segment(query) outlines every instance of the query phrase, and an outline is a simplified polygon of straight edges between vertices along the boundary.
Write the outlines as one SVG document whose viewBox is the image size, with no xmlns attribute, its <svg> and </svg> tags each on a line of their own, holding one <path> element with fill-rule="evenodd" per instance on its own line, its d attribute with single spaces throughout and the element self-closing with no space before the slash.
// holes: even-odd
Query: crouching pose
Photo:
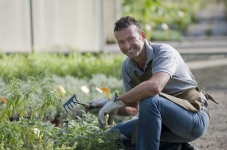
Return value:
<svg viewBox="0 0 227 150">
<path fill-rule="evenodd" d="M 105 103 L 98 115 L 99 122 L 99 126 L 102 127 L 106 126 L 105 114 L 111 114 L 123 116 L 134 116 L 138 114 L 138 118 L 117 124 L 110 129 L 113 130 L 119 129 L 118 130 L 127 137 L 128 140 L 124 140 L 125 149 L 148 150 L 179 150 L 177 149 L 195 150 L 196 148 L 192 145 L 189 142 L 197 139 L 203 135 L 208 128 L 209 123 L 208 104 L 207 100 L 211 100 L 216 103 L 217 103 L 209 94 L 199 89 L 196 80 L 178 52 L 172 47 L 166 44 L 152 43 L 147 40 L 145 34 L 141 29 L 140 24 L 133 18 L 129 16 L 120 18 L 115 24 L 114 34 L 122 53 L 126 55 L 127 57 L 123 63 L 122 70 L 123 86 L 124 84 L 125 93 L 119 96 L 114 96 L 111 101 L 105 101 Z"/>
</svg>

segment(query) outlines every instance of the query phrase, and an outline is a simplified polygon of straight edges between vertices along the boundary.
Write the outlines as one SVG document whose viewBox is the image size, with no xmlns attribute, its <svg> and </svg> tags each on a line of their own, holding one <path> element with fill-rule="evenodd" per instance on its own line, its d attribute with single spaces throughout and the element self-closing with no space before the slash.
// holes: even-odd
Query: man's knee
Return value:
<svg viewBox="0 0 227 150">
<path fill-rule="evenodd" d="M 149 97 L 145 98 L 146 99 L 141 100 L 139 104 L 140 104 L 140 108 L 143 107 L 149 107 L 156 106 L 160 104 L 160 100 L 161 98 L 159 94 Z"/>
</svg>

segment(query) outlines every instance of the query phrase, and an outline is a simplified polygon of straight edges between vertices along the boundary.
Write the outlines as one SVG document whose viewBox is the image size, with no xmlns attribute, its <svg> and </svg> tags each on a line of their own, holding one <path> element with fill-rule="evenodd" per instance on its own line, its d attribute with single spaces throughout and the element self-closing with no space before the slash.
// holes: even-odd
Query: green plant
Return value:
<svg viewBox="0 0 227 150">
<path fill-rule="evenodd" d="M 29 119 L 21 118 L 17 121 L 12 122 L 6 121 L 0 123 L 0 133 L 1 131 L 0 138 L 1 142 L 0 145 L 0 149 L 16 149 L 14 148 L 21 149 L 72 149 L 79 150 L 83 149 L 90 150 L 98 150 L 102 149 L 103 150 L 116 149 L 123 148 L 122 141 L 125 137 L 117 130 L 113 132 L 108 132 L 108 127 L 104 130 L 100 130 L 97 126 L 97 120 L 94 116 L 90 114 L 85 114 L 84 111 L 81 118 L 78 117 L 77 120 L 71 120 L 69 119 L 67 124 L 65 123 L 61 128 L 57 128 L 49 122 L 44 122 L 38 119 Z"/>
<path fill-rule="evenodd" d="M 42 99 L 49 99 L 48 95 L 44 94 L 40 96 L 45 89 L 48 93 L 47 89 L 53 93 L 57 94 L 58 98 L 56 100 L 56 105 L 51 105 L 45 108 L 44 115 L 44 120 L 63 122 L 61 121 L 68 116 L 62 106 L 62 104 L 66 102 L 74 93 L 80 102 L 85 103 L 94 99 L 99 99 L 103 98 L 108 97 L 107 93 L 100 93 L 96 88 L 107 87 L 111 88 L 110 96 L 114 93 L 122 94 L 123 92 L 122 79 L 117 79 L 113 77 L 108 77 L 103 74 L 92 75 L 92 77 L 90 80 L 79 79 L 72 76 L 68 76 L 62 77 L 55 75 L 49 75 L 49 82 L 48 89 L 45 83 L 44 78 L 40 80 L 35 79 L 34 77 L 29 77 L 33 79 L 29 79 L 25 81 L 14 77 L 9 83 L 7 87 L 3 80 L 1 84 L 5 86 L 0 87 L 1 95 L 2 96 L 7 94 L 4 94 L 8 92 L 14 95 L 14 100 L 17 94 L 19 98 L 23 103 L 17 109 L 24 111 L 24 114 L 30 114 L 32 109 L 33 113 L 37 118 L 40 114 L 40 111 L 34 111 L 39 108 L 37 107 L 42 105 L 43 103 Z M 74 119 L 77 115 L 81 115 L 81 109 L 83 110 L 84 108 L 80 106 L 75 106 L 70 113 Z M 60 85 L 66 89 L 66 93 L 62 98 L 56 91 L 56 87 Z M 18 110 L 14 110 L 14 112 L 10 112 L 8 116 L 12 115 L 10 119 L 14 120 L 18 118 Z M 86 94 L 80 88 L 85 85 L 90 89 L 90 92 Z M 23 94 L 18 95 L 18 93 L 25 93 L 26 91 L 30 93 L 25 100 L 21 100 Z M 4 102 L 0 101 L 0 108 L 1 110 Z M 11 101 L 6 95 L 5 97 Z M 62 101 L 58 101 L 59 97 Z M 22 88 L 15 88 L 20 86 Z M 22 105 L 24 102 L 26 106 Z M 30 89 L 28 90 L 25 89 Z"/>
<path fill-rule="evenodd" d="M 73 116 L 65 116 L 68 123 L 66 123 L 60 128 L 55 127 L 47 118 L 46 120 L 48 109 L 51 107 L 56 107 L 56 110 L 63 108 L 62 103 L 61 94 L 54 88 L 52 76 L 48 71 L 40 75 L 41 77 L 38 83 L 34 77 L 29 77 L 25 82 L 15 77 L 10 81 L 3 93 L 3 96 L 7 99 L 7 103 L 3 105 L 0 111 L 1 118 L 0 121 L 0 149 L 60 149 L 74 149 L 78 150 L 83 149 L 92 150 L 107 149 L 105 150 L 114 149 L 118 149 L 123 147 L 122 140 L 125 137 L 118 131 L 112 132 L 108 132 L 109 128 L 108 127 L 103 130 L 98 127 L 97 119 L 94 115 L 88 114 L 81 110 L 81 117 L 77 116 L 73 118 Z M 17 114 L 18 119 L 10 121 L 10 117 Z"/>
<path fill-rule="evenodd" d="M 180 32 L 178 31 L 172 30 L 168 30 L 168 32 L 166 33 L 163 31 L 159 30 L 155 30 L 153 31 L 152 32 L 152 36 L 150 37 L 151 41 L 156 40 L 162 40 L 162 41 L 166 40 L 170 41 L 171 40 L 180 40 L 182 36 Z"/>
<path fill-rule="evenodd" d="M 121 66 L 123 61 L 125 57 L 124 55 L 110 54 L 90 54 L 92 53 L 83 54 L 77 52 L 67 55 L 61 54 L 38 53 L 28 54 L 9 54 L 11 55 L 1 54 L 0 57 L 0 63 L 3 65 L 0 65 L 0 77 L 2 77 L 2 80 L 8 83 L 13 77 L 9 75 L 17 75 L 17 79 L 26 80 L 28 76 L 34 76 L 37 80 L 40 78 L 40 74 L 42 74 L 44 70 L 48 70 L 51 74 L 57 75 L 61 77 L 70 76 L 80 79 L 87 80 L 91 79 L 93 75 L 100 74 L 104 74 L 108 77 L 112 76 L 118 79 L 121 79 Z"/>
<path fill-rule="evenodd" d="M 169 36 L 165 36 L 166 32 L 170 30 L 177 32 L 179 33 L 177 34 L 182 34 L 187 28 L 189 24 L 193 22 L 195 19 L 195 14 L 198 10 L 198 9 L 202 7 L 202 1 L 190 0 L 155 0 L 142 0 L 138 1 L 128 0 L 123 0 L 122 3 L 122 12 L 124 16 L 129 15 L 135 17 L 141 24 L 143 29 L 146 33 L 147 37 L 147 39 L 158 40 L 180 40 L 177 38 L 172 38 L 170 33 Z M 163 36 L 160 36 L 156 34 L 153 33 L 156 31 L 162 32 Z"/>
<path fill-rule="evenodd" d="M 100 130 L 97 126 L 97 118 L 90 114 L 87 114 L 83 113 L 82 118 L 77 118 L 76 122 L 75 120 L 69 120 L 68 125 L 62 126 L 64 127 L 60 129 L 58 133 L 59 141 L 60 141 L 67 145 L 71 145 L 75 143 L 77 140 L 77 144 L 76 149 L 80 150 L 81 149 L 93 150 L 106 149 L 106 150 L 111 149 L 117 149 L 117 145 L 118 146 L 124 147 L 123 146 L 121 142 L 117 143 L 115 142 L 117 141 L 124 138 L 125 137 L 118 132 L 120 131 L 116 131 L 112 133 L 109 132 L 105 132 L 109 129 L 107 128 L 104 130 Z"/>
<path fill-rule="evenodd" d="M 28 77 L 28 81 L 23 81 L 15 77 L 12 77 L 12 80 L 8 83 L 6 88 L 4 91 L 4 96 L 6 100 L 7 98 L 7 104 L 2 109 L 0 112 L 1 117 L 1 121 L 4 121 L 16 114 L 20 116 L 34 118 L 32 117 L 44 118 L 45 109 L 49 108 L 52 104 L 52 106 L 56 106 L 61 103 L 61 99 L 60 94 L 52 85 L 53 81 L 51 76 L 48 72 L 44 72 L 46 73 L 41 74 L 41 78 L 40 82 L 37 82 L 34 77 Z"/>
</svg>

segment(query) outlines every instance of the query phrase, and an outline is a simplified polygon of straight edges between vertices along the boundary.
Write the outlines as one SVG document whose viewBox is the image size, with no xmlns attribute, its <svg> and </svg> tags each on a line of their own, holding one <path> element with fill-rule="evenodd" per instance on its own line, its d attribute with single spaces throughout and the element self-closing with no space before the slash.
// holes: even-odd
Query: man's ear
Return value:
<svg viewBox="0 0 227 150">
<path fill-rule="evenodd" d="M 145 32 L 142 31 L 141 34 L 142 38 L 145 39 L 146 39 L 146 35 Z"/>
</svg>

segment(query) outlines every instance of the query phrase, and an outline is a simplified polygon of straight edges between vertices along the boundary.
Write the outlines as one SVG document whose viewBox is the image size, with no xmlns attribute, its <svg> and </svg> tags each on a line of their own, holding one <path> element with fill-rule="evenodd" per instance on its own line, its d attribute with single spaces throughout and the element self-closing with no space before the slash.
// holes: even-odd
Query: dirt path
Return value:
<svg viewBox="0 0 227 150">
<path fill-rule="evenodd" d="M 209 127 L 206 133 L 200 138 L 192 142 L 199 150 L 227 150 L 227 63 L 227 45 L 226 47 L 227 39 L 227 16 L 226 10 L 224 7 L 224 3 L 220 3 L 222 1 L 220 0 L 218 1 L 219 3 L 210 3 L 211 2 L 216 2 L 213 0 L 208 0 L 206 8 L 198 13 L 198 23 L 191 26 L 190 27 L 186 35 L 185 40 L 187 43 L 184 42 L 184 48 L 186 44 L 189 48 L 182 49 L 181 55 L 184 50 L 188 53 L 193 51 L 194 55 L 187 55 L 185 59 L 188 65 L 196 79 L 200 88 L 210 93 L 219 103 L 219 106 L 209 100 L 209 106 L 210 122 Z M 210 52 L 210 55 L 196 55 L 199 53 L 206 53 Z M 213 56 L 211 52 L 215 53 L 223 53 L 219 56 L 217 55 Z M 206 40 L 198 40 L 202 38 Z"/>
<path fill-rule="evenodd" d="M 210 93 L 219 103 L 219 106 L 214 103 L 210 101 L 209 103 L 210 123 L 208 130 L 201 138 L 197 140 L 192 142 L 199 150 L 227 150 L 227 65 L 225 66 L 221 66 L 217 67 L 207 68 L 196 70 L 192 70 L 193 73 L 199 85 L 200 89 L 204 90 Z"/>
</svg>

